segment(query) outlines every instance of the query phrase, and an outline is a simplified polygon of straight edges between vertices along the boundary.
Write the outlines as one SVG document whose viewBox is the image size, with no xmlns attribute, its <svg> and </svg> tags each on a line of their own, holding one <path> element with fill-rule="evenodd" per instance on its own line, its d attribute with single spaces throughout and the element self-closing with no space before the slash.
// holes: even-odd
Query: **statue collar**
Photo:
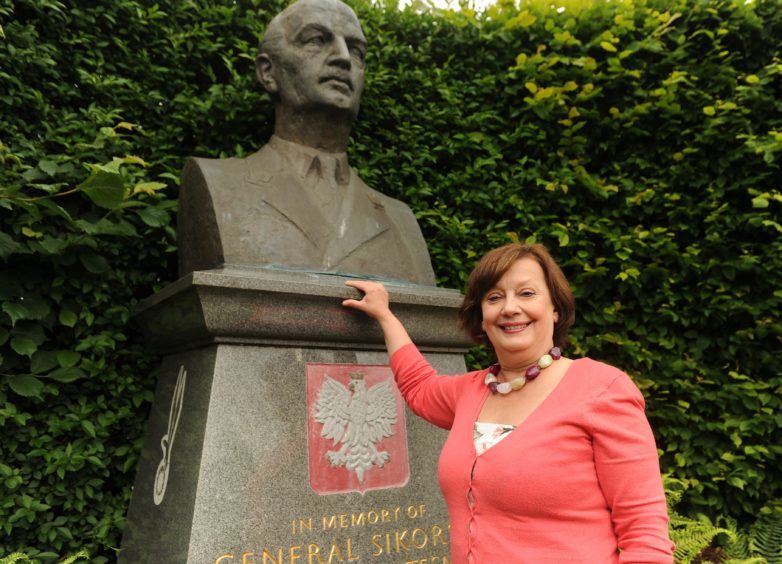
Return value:
<svg viewBox="0 0 782 564">
<path fill-rule="evenodd" d="M 322 151 L 303 145 L 284 140 L 273 134 L 268 143 L 275 151 L 290 161 L 299 175 L 303 179 L 308 178 L 328 180 L 332 177 L 338 185 L 347 185 L 350 179 L 351 171 L 346 153 L 330 153 Z"/>
</svg>

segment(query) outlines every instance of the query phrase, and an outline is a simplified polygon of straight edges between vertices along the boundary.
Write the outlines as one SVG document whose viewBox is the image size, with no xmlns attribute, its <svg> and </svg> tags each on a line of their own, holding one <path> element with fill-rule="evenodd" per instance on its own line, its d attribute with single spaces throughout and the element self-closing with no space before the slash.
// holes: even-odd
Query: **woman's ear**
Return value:
<svg viewBox="0 0 782 564">
<path fill-rule="evenodd" d="M 555 310 L 554 309 L 553 316 L 554 323 L 557 323 L 559 319 L 559 316 L 557 311 Z"/>
</svg>

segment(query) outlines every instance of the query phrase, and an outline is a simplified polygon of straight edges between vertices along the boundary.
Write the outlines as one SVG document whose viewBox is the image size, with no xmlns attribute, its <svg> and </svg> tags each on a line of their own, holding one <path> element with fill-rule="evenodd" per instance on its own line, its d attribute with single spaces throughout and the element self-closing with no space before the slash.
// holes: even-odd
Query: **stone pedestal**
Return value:
<svg viewBox="0 0 782 564">
<path fill-rule="evenodd" d="M 119 559 L 120 563 L 209 563 L 448 562 L 448 518 L 436 479 L 437 459 L 446 434 L 402 407 L 394 387 L 384 387 L 390 373 L 381 332 L 373 320 L 341 306 L 341 299 L 357 295 L 340 276 L 258 268 L 198 271 L 182 278 L 142 304 L 138 317 L 154 346 L 165 353 L 133 493 Z M 431 363 L 443 374 L 465 372 L 463 356 L 469 344 L 454 326 L 461 295 L 454 290 L 387 282 L 393 308 Z M 374 426 L 363 446 L 339 440 L 352 422 L 357 430 Z M 361 398 L 367 409 L 356 411 Z"/>
</svg>

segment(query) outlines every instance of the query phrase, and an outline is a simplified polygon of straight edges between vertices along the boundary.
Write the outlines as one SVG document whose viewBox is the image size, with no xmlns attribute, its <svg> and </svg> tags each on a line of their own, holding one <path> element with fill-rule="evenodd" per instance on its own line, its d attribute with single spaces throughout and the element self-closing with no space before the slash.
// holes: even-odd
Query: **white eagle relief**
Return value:
<svg viewBox="0 0 782 564">
<path fill-rule="evenodd" d="M 390 381 L 384 381 L 366 389 L 363 375 L 359 373 L 350 373 L 351 381 L 347 387 L 338 382 L 327 375 L 316 399 L 316 411 L 315 420 L 324 425 L 320 436 L 342 444 L 339 450 L 329 451 L 326 455 L 332 467 L 344 467 L 355 472 L 360 482 L 363 482 L 364 473 L 375 465 L 382 467 L 390 458 L 390 453 L 378 451 L 374 443 L 393 434 L 391 427 L 397 421 L 396 402 Z"/>
</svg>

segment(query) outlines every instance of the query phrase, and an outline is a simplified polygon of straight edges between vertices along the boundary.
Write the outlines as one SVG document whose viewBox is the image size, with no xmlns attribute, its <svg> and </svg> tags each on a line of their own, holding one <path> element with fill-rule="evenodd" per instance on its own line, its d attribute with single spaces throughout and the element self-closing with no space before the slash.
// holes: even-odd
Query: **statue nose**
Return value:
<svg viewBox="0 0 782 564">
<path fill-rule="evenodd" d="M 344 38 L 339 37 L 334 40 L 330 57 L 330 62 L 343 65 L 349 68 L 351 64 L 351 60 L 350 51 L 346 41 Z"/>
</svg>

